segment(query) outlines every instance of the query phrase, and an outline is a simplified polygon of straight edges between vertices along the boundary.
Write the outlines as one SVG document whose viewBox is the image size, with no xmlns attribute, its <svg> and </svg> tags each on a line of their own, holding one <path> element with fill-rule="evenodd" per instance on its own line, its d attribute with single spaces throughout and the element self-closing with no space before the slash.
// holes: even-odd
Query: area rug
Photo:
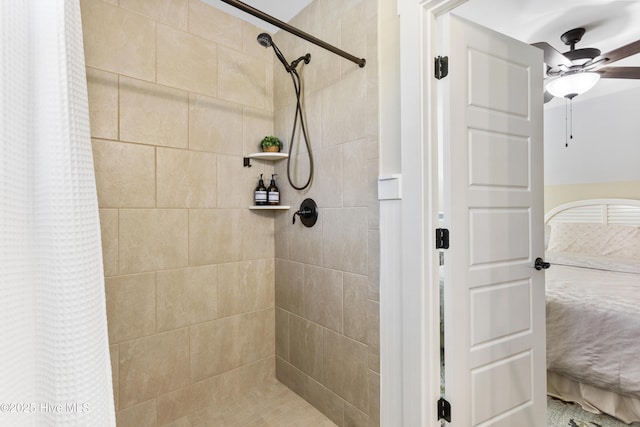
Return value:
<svg viewBox="0 0 640 427">
<path fill-rule="evenodd" d="M 547 423 L 549 427 L 640 427 L 640 423 L 627 424 L 614 418 L 604 414 L 593 414 L 582 409 L 579 404 L 567 403 L 555 398 L 547 397 Z"/>
</svg>

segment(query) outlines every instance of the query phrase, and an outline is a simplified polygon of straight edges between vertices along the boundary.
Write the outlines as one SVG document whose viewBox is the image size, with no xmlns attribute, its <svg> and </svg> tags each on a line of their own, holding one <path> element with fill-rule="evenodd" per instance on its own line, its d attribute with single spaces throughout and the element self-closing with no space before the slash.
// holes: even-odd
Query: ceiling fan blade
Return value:
<svg viewBox="0 0 640 427">
<path fill-rule="evenodd" d="M 640 53 L 640 40 L 636 41 L 628 44 L 613 50 L 609 52 L 604 53 L 597 57 L 586 63 L 585 66 L 589 66 L 591 64 L 605 59 L 605 63 L 608 65 L 614 62 L 636 54 Z"/>
<path fill-rule="evenodd" d="M 550 67 L 557 67 L 564 64 L 567 68 L 572 66 L 572 62 L 561 53 L 554 48 L 549 44 L 545 42 L 538 42 L 531 45 L 539 48 L 543 50 L 544 54 L 544 62 Z"/>
<path fill-rule="evenodd" d="M 554 97 L 552 94 L 545 90 L 544 95 L 544 103 L 547 103 L 551 101 Z"/>
<path fill-rule="evenodd" d="M 640 79 L 640 67 L 603 67 L 596 71 L 601 75 L 601 78 L 610 78 L 633 79 Z"/>
</svg>

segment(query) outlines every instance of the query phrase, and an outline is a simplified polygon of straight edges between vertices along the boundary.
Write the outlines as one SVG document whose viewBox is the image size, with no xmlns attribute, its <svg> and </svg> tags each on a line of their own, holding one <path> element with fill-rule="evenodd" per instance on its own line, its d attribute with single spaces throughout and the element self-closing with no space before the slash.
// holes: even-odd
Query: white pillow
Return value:
<svg viewBox="0 0 640 427">
<path fill-rule="evenodd" d="M 596 256 L 608 256 L 640 260 L 640 227 L 610 224 L 578 223 L 552 223 L 547 250 L 553 252 L 562 252 L 575 253 Z"/>
</svg>

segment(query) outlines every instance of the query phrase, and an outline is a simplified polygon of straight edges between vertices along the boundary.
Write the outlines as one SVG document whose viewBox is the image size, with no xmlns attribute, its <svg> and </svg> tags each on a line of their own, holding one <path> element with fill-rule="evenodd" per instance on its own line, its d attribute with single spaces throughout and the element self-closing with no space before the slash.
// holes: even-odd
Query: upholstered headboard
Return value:
<svg viewBox="0 0 640 427">
<path fill-rule="evenodd" d="M 545 224 L 551 224 L 555 222 L 587 223 L 613 224 L 635 226 L 640 226 L 640 200 L 624 199 L 590 199 L 564 204 L 559 206 L 548 212 L 545 216 Z"/>
</svg>

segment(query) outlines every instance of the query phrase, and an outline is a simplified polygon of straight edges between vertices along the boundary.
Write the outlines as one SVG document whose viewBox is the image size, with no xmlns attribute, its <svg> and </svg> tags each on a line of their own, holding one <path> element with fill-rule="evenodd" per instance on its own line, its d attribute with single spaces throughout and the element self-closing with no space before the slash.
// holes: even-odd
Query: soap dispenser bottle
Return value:
<svg viewBox="0 0 640 427">
<path fill-rule="evenodd" d="M 255 188 L 254 195 L 254 203 L 258 206 L 267 205 L 267 189 L 264 184 L 263 178 L 263 174 L 260 174 L 260 178 L 258 184 L 259 185 Z"/>
<path fill-rule="evenodd" d="M 267 190 L 267 201 L 268 205 L 279 205 L 280 203 L 280 196 L 278 187 L 276 186 L 275 179 L 276 174 L 272 174 L 272 179 L 271 177 L 270 185 Z"/>
</svg>

